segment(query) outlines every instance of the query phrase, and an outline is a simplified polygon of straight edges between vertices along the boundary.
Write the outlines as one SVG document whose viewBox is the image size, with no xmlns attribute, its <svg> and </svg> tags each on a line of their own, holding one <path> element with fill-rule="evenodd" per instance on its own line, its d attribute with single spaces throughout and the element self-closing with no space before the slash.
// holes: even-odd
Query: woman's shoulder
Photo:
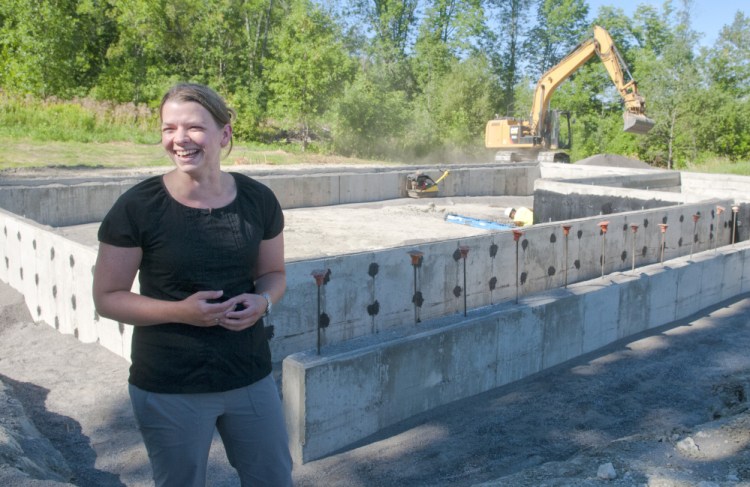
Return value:
<svg viewBox="0 0 750 487">
<path fill-rule="evenodd" d="M 165 198 L 167 194 L 164 188 L 161 176 L 152 176 L 137 183 L 125 191 L 117 200 L 116 205 L 131 207 L 135 206 L 151 205 Z"/>
<path fill-rule="evenodd" d="M 266 197 L 275 197 L 272 191 L 269 187 L 249 176 L 241 173 L 233 172 L 228 173 L 232 175 L 236 182 L 238 194 L 245 196 L 255 196 L 262 195 Z"/>
<path fill-rule="evenodd" d="M 154 175 L 156 176 L 151 176 L 137 183 L 128 190 L 130 192 L 138 192 L 160 190 L 163 186 L 162 179 L 162 175 Z"/>
</svg>

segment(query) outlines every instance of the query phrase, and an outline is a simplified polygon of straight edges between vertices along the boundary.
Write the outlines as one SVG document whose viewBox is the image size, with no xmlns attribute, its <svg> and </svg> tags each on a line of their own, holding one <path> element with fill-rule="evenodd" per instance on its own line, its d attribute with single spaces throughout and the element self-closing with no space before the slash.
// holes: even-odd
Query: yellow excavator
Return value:
<svg viewBox="0 0 750 487">
<path fill-rule="evenodd" d="M 529 120 L 504 117 L 491 120 L 486 124 L 485 147 L 497 150 L 495 160 L 499 162 L 513 162 L 536 159 L 542 161 L 569 162 L 569 156 L 560 150 L 570 148 L 570 120 L 569 113 L 549 109 L 550 100 L 557 87 L 596 54 L 605 66 L 612 80 L 624 101 L 624 132 L 644 134 L 653 129 L 654 121 L 645 116 L 645 100 L 638 92 L 636 84 L 617 50 L 609 33 L 603 27 L 595 26 L 593 37 L 580 44 L 558 64 L 546 72 L 538 81 L 534 94 L 533 103 Z M 567 137 L 561 140 L 560 125 L 567 120 Z M 625 81 L 623 70 L 628 74 L 630 81 Z"/>
</svg>

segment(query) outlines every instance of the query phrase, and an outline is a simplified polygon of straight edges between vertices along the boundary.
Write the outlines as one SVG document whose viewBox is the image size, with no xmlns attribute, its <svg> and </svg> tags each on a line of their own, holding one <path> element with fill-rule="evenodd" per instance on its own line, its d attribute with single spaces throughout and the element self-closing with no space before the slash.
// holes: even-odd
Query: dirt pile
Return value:
<svg viewBox="0 0 750 487">
<path fill-rule="evenodd" d="M 574 164 L 579 165 L 601 166 L 643 169 L 653 169 L 653 167 L 646 163 L 637 159 L 629 158 L 624 156 L 612 154 L 597 154 L 578 161 Z"/>
</svg>

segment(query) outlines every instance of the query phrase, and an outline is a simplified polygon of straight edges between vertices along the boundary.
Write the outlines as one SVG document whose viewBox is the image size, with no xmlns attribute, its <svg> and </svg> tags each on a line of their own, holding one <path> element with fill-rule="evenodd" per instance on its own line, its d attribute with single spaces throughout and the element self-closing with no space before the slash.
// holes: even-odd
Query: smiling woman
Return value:
<svg viewBox="0 0 750 487">
<path fill-rule="evenodd" d="M 291 463 L 280 399 L 271 373 L 271 356 L 263 320 L 286 289 L 283 230 L 284 222 L 279 202 L 269 188 L 246 176 L 220 170 L 221 151 L 231 146 L 233 113 L 217 93 L 203 85 L 179 84 L 165 95 L 160 108 L 162 145 L 175 167 L 166 174 L 145 179 L 121 196 L 104 219 L 98 232 L 100 242 L 93 287 L 94 302 L 100 315 L 134 325 L 129 388 L 135 415 L 147 449 L 156 486 L 205 486 L 206 464 L 214 429 L 219 429 L 230 463 L 237 469 L 243 485 L 291 486 Z M 137 273 L 141 294 L 130 291 Z"/>
</svg>

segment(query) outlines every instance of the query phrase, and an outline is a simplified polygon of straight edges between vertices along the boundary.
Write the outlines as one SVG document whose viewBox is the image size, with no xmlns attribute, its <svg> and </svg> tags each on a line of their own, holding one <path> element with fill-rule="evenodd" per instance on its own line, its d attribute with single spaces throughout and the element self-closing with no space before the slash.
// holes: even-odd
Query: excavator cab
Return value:
<svg viewBox="0 0 750 487">
<path fill-rule="evenodd" d="M 566 111 L 551 110 L 547 119 L 550 125 L 549 129 L 548 148 L 552 150 L 565 149 L 570 149 L 572 146 L 571 137 L 570 112 Z"/>
</svg>

